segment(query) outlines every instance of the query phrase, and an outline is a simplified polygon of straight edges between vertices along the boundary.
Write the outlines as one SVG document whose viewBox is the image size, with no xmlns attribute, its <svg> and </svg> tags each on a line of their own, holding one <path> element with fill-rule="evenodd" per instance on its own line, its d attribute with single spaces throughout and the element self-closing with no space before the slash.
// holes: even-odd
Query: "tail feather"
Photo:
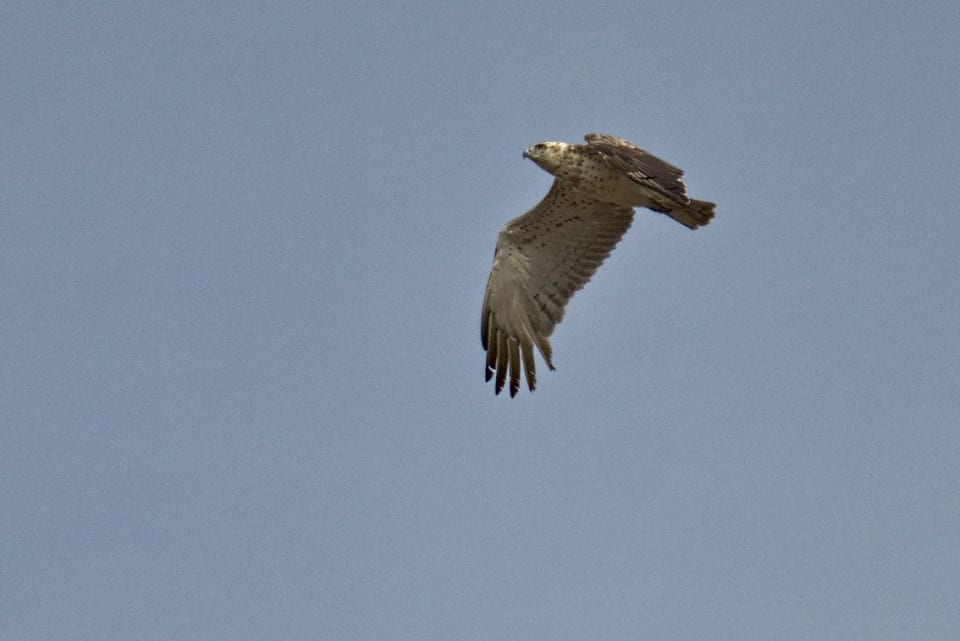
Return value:
<svg viewBox="0 0 960 641">
<path fill-rule="evenodd" d="M 715 203 L 699 200 L 695 200 L 691 199 L 687 205 L 678 205 L 669 210 L 663 212 L 678 222 L 691 229 L 696 229 L 709 223 L 715 215 Z"/>
</svg>

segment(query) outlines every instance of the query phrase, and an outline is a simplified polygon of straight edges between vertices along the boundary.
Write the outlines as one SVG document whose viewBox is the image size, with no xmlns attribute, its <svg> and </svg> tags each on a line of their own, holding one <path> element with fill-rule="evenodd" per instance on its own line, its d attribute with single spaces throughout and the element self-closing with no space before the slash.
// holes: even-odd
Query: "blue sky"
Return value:
<svg viewBox="0 0 960 641">
<path fill-rule="evenodd" d="M 818 639 L 948 639 L 960 634 L 960 121 L 960 8 L 955 2 L 747 3 L 276 3 L 13 3 L 0 10 L 0 296 L 0 637 L 14 639 Z M 497 232 L 545 194 L 551 178 L 520 155 L 537 140 L 576 140 L 592 130 L 625 137 L 685 169 L 690 195 L 718 202 L 717 219 L 695 234 L 659 215 L 644 213 L 586 289 L 576 295 L 554 337 L 556 372 L 541 371 L 539 390 L 508 399 L 484 383 L 478 316 Z"/>
</svg>

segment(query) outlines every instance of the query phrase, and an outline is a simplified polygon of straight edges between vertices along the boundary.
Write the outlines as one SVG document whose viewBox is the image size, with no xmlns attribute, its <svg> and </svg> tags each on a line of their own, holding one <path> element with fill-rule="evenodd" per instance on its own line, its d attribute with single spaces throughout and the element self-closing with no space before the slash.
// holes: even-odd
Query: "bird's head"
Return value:
<svg viewBox="0 0 960 641">
<path fill-rule="evenodd" d="M 547 172 L 555 175 L 562 163 L 564 152 L 571 146 L 569 143 L 557 142 L 540 142 L 530 147 L 523 152 L 523 157 L 531 160 Z"/>
</svg>

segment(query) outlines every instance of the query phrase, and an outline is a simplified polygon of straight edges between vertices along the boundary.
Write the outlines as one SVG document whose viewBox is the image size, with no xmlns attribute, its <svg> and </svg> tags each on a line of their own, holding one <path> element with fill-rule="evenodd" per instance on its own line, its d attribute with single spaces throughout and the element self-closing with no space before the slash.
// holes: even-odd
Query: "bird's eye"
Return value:
<svg viewBox="0 0 960 641">
<path fill-rule="evenodd" d="M 534 149 L 538 151 L 543 151 L 546 147 L 547 146 L 543 143 L 536 143 L 538 144 L 534 145 Z"/>
</svg>

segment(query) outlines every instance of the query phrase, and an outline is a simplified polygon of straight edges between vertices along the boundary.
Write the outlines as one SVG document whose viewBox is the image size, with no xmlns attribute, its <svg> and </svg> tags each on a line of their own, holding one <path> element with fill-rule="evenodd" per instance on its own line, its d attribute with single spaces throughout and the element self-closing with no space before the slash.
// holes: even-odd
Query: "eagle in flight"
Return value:
<svg viewBox="0 0 960 641">
<path fill-rule="evenodd" d="M 567 302 L 587 282 L 631 226 L 635 206 L 663 213 L 692 230 L 707 224 L 715 215 L 715 203 L 687 198 L 682 170 L 621 138 L 595 133 L 585 135 L 586 144 L 543 142 L 531 146 L 522 154 L 556 178 L 546 196 L 531 210 L 506 224 L 499 234 L 492 267 L 484 297 L 481 324 L 481 342 L 487 353 L 485 372 L 487 382 L 495 376 L 495 393 L 500 394 L 509 375 L 511 398 L 519 391 L 521 366 L 530 392 L 536 388 L 536 368 L 533 352 L 534 344 L 549 368 L 554 369 L 549 338 L 557 324 L 561 322 Z"/>
</svg>

